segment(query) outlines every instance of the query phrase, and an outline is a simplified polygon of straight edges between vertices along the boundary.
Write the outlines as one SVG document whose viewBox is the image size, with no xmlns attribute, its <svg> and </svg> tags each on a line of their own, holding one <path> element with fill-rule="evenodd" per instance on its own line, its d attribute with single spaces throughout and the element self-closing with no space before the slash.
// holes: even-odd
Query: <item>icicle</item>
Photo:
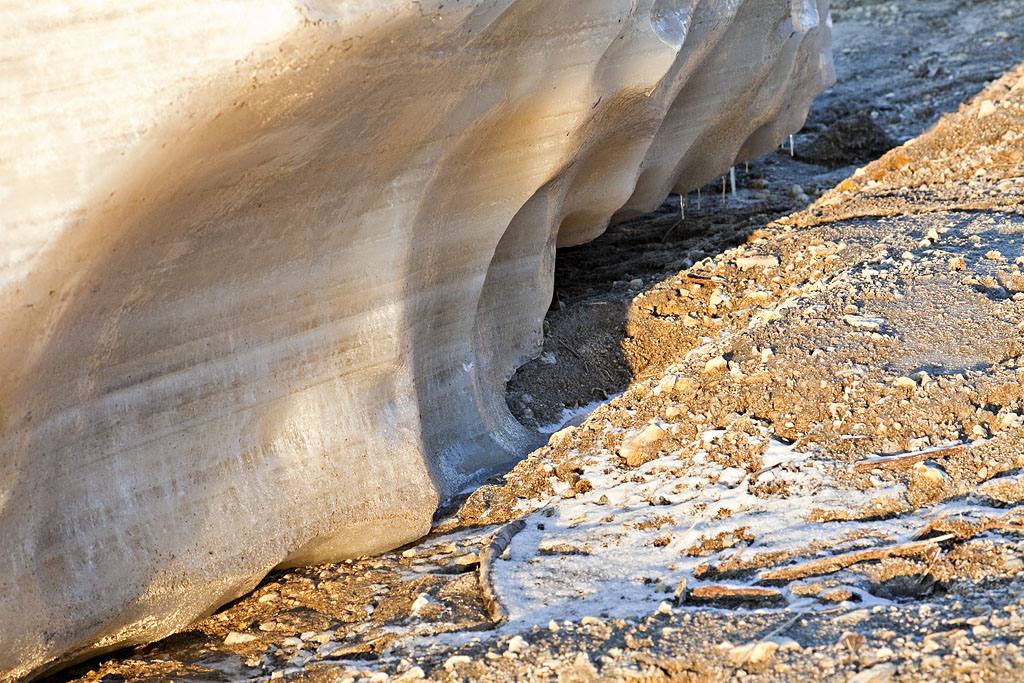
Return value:
<svg viewBox="0 0 1024 683">
<path fill-rule="evenodd" d="M 724 174 L 722 177 L 722 201 L 723 207 L 726 203 L 726 177 Z"/>
<path fill-rule="evenodd" d="M 686 205 L 687 195 L 679 194 L 680 202 L 680 221 L 685 220 L 685 209 Z"/>
<path fill-rule="evenodd" d="M 731 192 L 732 196 L 735 198 L 737 194 L 736 185 L 736 180 L 735 167 L 731 167 L 729 172 Z"/>
<path fill-rule="evenodd" d="M 794 155 L 794 136 L 790 134 L 789 139 L 790 154 L 792 158 Z"/>
<path fill-rule="evenodd" d="M 700 211 L 701 207 L 701 191 L 699 187 L 697 190 L 697 210 Z"/>
<path fill-rule="evenodd" d="M 745 175 L 748 175 L 749 173 L 749 162 L 745 161 L 745 172 L 744 170 Z"/>
</svg>

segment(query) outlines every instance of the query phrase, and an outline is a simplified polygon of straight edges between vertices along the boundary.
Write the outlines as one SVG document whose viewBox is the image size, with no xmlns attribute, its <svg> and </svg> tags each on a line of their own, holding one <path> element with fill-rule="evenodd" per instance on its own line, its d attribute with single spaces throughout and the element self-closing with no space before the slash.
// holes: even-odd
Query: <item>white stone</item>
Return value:
<svg viewBox="0 0 1024 683">
<path fill-rule="evenodd" d="M 863 670 L 859 672 L 847 679 L 847 683 L 886 683 L 891 680 L 897 669 L 896 665 L 889 663 L 882 663 Z"/>
<path fill-rule="evenodd" d="M 876 331 L 880 329 L 886 322 L 885 318 L 876 317 L 853 315 L 845 315 L 843 319 L 846 323 L 855 328 Z"/>
<path fill-rule="evenodd" d="M 507 648 L 508 651 L 514 653 L 519 653 L 526 652 L 530 647 L 529 643 L 519 635 L 515 635 L 508 641 Z"/>
<path fill-rule="evenodd" d="M 418 681 L 424 679 L 426 675 L 423 669 L 418 666 L 414 666 L 403 673 L 394 679 L 393 679 L 395 683 L 409 683 L 413 681 Z"/>
<path fill-rule="evenodd" d="M 770 660 L 775 654 L 779 647 L 777 643 L 771 640 L 765 640 L 750 643 L 738 646 L 731 649 L 728 656 L 731 663 L 737 667 L 745 663 L 758 664 Z"/>
<path fill-rule="evenodd" d="M 801 645 L 794 639 L 786 636 L 774 636 L 767 639 L 778 645 L 779 650 L 784 652 L 789 651 L 798 651 L 802 649 Z"/>
<path fill-rule="evenodd" d="M 224 639 L 224 645 L 233 645 L 251 642 L 257 639 L 256 635 L 242 633 L 231 631 Z"/>
<path fill-rule="evenodd" d="M 675 374 L 667 374 L 660 380 L 653 393 L 668 393 L 672 391 L 676 385 L 678 378 Z"/>
<path fill-rule="evenodd" d="M 949 480 L 948 475 L 934 463 L 927 461 L 915 463 L 913 470 L 917 475 L 935 485 L 939 485 Z"/>
<path fill-rule="evenodd" d="M 704 372 L 707 373 L 722 371 L 728 368 L 728 362 L 724 357 L 720 355 L 708 361 L 705 365 Z"/>
<path fill-rule="evenodd" d="M 446 670 L 450 671 L 456 666 L 472 663 L 471 657 L 464 655 L 455 655 L 447 658 L 443 665 Z"/>
<path fill-rule="evenodd" d="M 765 268 L 774 267 L 779 265 L 779 261 L 777 257 L 772 255 L 758 255 L 756 256 L 738 257 L 736 260 L 737 267 L 742 271 L 746 271 L 758 268 Z"/>
<path fill-rule="evenodd" d="M 411 612 L 415 614 L 417 613 L 432 602 L 431 597 L 425 593 L 420 593 L 413 602 L 410 608 Z"/>
<path fill-rule="evenodd" d="M 0 608 L 0 677 L 28 676 L 90 652 L 166 637 L 252 589 L 270 569 L 336 560 L 394 548 L 427 533 L 436 505 L 475 476 L 536 446 L 537 435 L 515 421 L 504 402 L 504 383 L 515 367 L 539 352 L 543 317 L 551 297 L 554 249 L 591 240 L 609 224 L 655 209 L 668 194 L 702 186 L 740 160 L 767 152 L 800 127 L 811 100 L 832 78 L 827 0 L 717 0 L 566 3 L 474 0 L 425 6 L 400 0 L 184 0 L 172 3 L 139 0 L 114 10 L 92 0 L 46 0 L 4 5 L 0 121 L 0 412 L 3 416 L 0 535 L 0 575 L 7 581 Z"/>
</svg>

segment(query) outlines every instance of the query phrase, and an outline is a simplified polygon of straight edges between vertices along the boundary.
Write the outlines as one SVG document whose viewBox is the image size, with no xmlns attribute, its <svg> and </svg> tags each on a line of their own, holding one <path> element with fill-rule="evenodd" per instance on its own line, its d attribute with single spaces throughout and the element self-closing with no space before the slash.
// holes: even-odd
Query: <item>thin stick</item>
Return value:
<svg viewBox="0 0 1024 683">
<path fill-rule="evenodd" d="M 924 540 L 912 541 L 883 547 L 871 548 L 813 560 L 783 568 L 762 572 L 759 576 L 759 581 L 786 581 L 824 574 L 833 573 L 857 563 L 897 556 L 915 555 L 929 549 L 942 542 L 956 538 L 954 534 L 950 533 Z"/>
<path fill-rule="evenodd" d="M 484 604 L 493 622 L 499 624 L 507 621 L 509 614 L 494 589 L 491 577 L 493 563 L 505 550 L 513 537 L 525 527 L 525 520 L 516 520 L 499 529 L 489 544 L 480 554 L 479 584 Z"/>
<path fill-rule="evenodd" d="M 561 346 L 583 363 L 587 368 L 596 369 L 604 375 L 609 382 L 614 382 L 614 379 L 604 367 L 600 365 L 596 365 L 590 362 L 587 358 L 580 354 L 577 350 L 570 346 L 557 336 L 551 334 L 551 338 L 553 339 Z"/>
<path fill-rule="evenodd" d="M 878 468 L 899 468 L 909 466 L 924 460 L 935 457 L 945 457 L 962 454 L 969 447 L 964 444 L 955 444 L 957 445 L 945 446 L 908 453 L 870 458 L 854 463 L 854 471 L 860 472 Z"/>
<path fill-rule="evenodd" d="M 810 612 L 809 607 L 799 612 L 784 622 L 778 627 L 767 634 L 758 638 L 752 645 L 756 645 L 757 643 L 767 641 L 782 633 L 794 624 L 802 617 Z M 749 657 L 753 652 L 754 648 L 750 647 L 737 664 L 741 665 L 746 662 Z"/>
<path fill-rule="evenodd" d="M 668 237 L 674 229 L 678 227 L 683 223 L 683 219 L 681 219 L 674 222 L 664 234 L 661 240 L 662 245 L 667 241 Z"/>
<path fill-rule="evenodd" d="M 714 584 L 695 587 L 690 591 L 688 602 L 776 602 L 785 601 L 785 596 L 775 588 L 740 587 Z"/>
</svg>

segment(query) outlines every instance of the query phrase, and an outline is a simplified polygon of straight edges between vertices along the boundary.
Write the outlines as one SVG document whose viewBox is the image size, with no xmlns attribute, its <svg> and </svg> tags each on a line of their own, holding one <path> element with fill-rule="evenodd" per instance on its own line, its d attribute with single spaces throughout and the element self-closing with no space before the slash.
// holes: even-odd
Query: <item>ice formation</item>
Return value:
<svg viewBox="0 0 1024 683">
<path fill-rule="evenodd" d="M 503 404 L 503 385 L 515 367 L 537 351 L 551 290 L 554 247 L 590 241 L 611 222 L 655 208 L 670 191 L 687 191 L 723 174 L 735 161 L 771 150 L 800 125 L 811 100 L 832 78 L 827 0 L 473 0 L 437 4 L 407 0 L 189 0 L 172 3 L 45 0 L 4 6 L 0 45 L 0 417 L 0 678 L 18 679 L 112 648 L 164 637 L 250 589 L 272 568 L 371 553 L 412 540 L 426 532 L 437 503 L 480 473 L 523 453 L 533 442 Z"/>
</svg>

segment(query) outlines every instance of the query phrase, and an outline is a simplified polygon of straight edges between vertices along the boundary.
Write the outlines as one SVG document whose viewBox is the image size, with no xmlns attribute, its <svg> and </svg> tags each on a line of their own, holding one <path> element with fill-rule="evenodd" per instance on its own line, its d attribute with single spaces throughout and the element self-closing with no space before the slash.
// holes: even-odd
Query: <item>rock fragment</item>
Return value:
<svg viewBox="0 0 1024 683">
<path fill-rule="evenodd" d="M 722 356 L 720 355 L 706 362 L 704 369 L 704 373 L 711 373 L 723 371 L 728 369 L 728 361 Z"/>
<path fill-rule="evenodd" d="M 888 683 L 896 673 L 897 669 L 896 665 L 889 663 L 881 663 L 861 671 L 848 679 L 846 683 Z"/>
<path fill-rule="evenodd" d="M 645 448 L 664 438 L 667 433 L 665 429 L 658 425 L 652 424 L 639 431 L 627 436 L 619 449 L 619 453 L 625 460 L 628 467 L 637 467 L 657 457 L 656 453 Z"/>
<path fill-rule="evenodd" d="M 731 663 L 735 666 L 740 666 L 747 663 L 757 665 L 772 659 L 779 648 L 778 644 L 770 640 L 764 640 L 750 643 L 732 648 L 729 652 L 728 656 Z"/>
<path fill-rule="evenodd" d="M 736 264 L 739 269 L 744 272 L 758 268 L 769 268 L 779 266 L 779 258 L 773 255 L 760 255 L 756 256 L 737 257 Z"/>
<path fill-rule="evenodd" d="M 873 331 L 878 331 L 886 322 L 885 318 L 857 315 L 846 315 L 842 318 L 847 324 L 855 328 Z"/>
<path fill-rule="evenodd" d="M 223 641 L 225 645 L 234 645 L 248 643 L 257 640 L 257 635 L 243 633 L 232 631 L 227 634 Z"/>
</svg>

